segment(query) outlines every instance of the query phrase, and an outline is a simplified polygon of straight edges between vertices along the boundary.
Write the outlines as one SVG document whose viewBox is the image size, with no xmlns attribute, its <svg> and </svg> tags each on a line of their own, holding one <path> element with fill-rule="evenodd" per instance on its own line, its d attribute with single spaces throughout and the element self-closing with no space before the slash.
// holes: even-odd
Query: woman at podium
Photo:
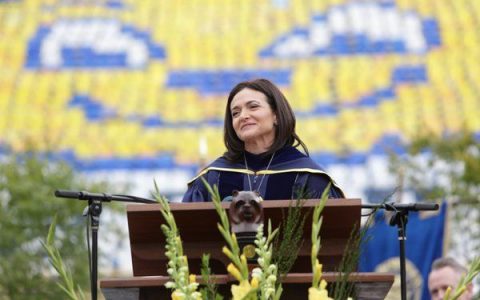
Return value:
<svg viewBox="0 0 480 300">
<path fill-rule="evenodd" d="M 323 170 L 309 157 L 307 147 L 295 131 L 296 121 L 294 114 L 285 96 L 273 83 L 265 79 L 257 79 L 239 83 L 231 91 L 226 105 L 224 127 L 224 141 L 227 151 L 204 169 L 188 183 L 188 189 L 183 198 L 183 202 L 211 201 L 211 197 L 200 177 L 204 178 L 211 186 L 217 185 L 221 198 L 225 200 L 230 199 L 234 190 L 245 191 L 257 191 L 263 199 L 270 200 L 319 198 L 327 185 L 331 182 L 330 198 L 344 198 L 344 194 L 329 175 Z M 303 151 L 299 151 L 299 146 Z"/>
</svg>

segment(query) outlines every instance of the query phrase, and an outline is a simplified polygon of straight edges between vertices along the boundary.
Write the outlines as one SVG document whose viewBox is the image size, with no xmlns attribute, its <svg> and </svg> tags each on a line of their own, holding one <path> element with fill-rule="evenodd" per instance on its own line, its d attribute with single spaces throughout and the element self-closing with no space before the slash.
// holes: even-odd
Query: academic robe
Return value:
<svg viewBox="0 0 480 300">
<path fill-rule="evenodd" d="M 202 176 L 211 186 L 216 185 L 219 189 L 221 199 L 230 200 L 233 190 L 244 191 L 254 190 L 258 191 L 264 200 L 311 199 L 320 197 L 327 185 L 331 183 L 329 198 L 344 198 L 344 194 L 329 175 L 323 170 L 309 157 L 299 151 L 294 147 L 289 146 L 276 151 L 272 159 L 271 155 L 254 155 L 245 151 L 245 160 L 241 162 L 231 162 L 222 156 L 205 168 L 194 178 L 188 184 L 188 189 L 183 198 L 182 202 L 193 202 L 212 201 L 210 196 L 201 178 Z"/>
</svg>

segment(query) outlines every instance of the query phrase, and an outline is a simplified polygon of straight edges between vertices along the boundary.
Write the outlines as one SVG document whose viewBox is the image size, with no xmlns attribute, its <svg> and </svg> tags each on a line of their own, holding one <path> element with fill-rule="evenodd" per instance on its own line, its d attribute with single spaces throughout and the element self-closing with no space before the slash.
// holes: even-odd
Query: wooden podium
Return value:
<svg viewBox="0 0 480 300">
<path fill-rule="evenodd" d="M 100 287 L 106 299 L 169 299 L 171 292 L 162 285 L 168 280 L 166 270 L 167 259 L 164 254 L 165 237 L 159 226 L 164 222 L 158 205 L 133 204 L 127 206 L 127 210 L 133 270 L 133 277 L 106 279 L 100 280 Z M 220 291 L 229 294 L 229 286 L 236 281 L 226 274 L 226 265 L 230 262 L 221 250 L 226 243 L 216 227 L 219 219 L 212 202 L 203 202 L 199 203 L 172 203 L 171 208 L 181 235 L 184 250 L 189 260 L 190 273 L 200 274 L 201 257 L 203 253 L 210 253 L 210 264 Z M 333 272 L 341 259 L 353 228 L 360 224 L 361 203 L 359 199 L 329 199 L 323 212 L 323 224 L 321 230 L 321 248 L 318 259 L 324 266 L 324 278 L 329 282 L 335 282 L 337 274 Z M 291 271 L 283 282 L 283 290 L 282 299 L 307 299 L 308 288 L 311 284 L 310 242 L 311 224 L 311 213 L 305 224 L 303 235 L 305 239 L 299 250 L 299 255 Z M 362 273 L 353 273 L 349 280 L 355 284 L 358 299 L 384 299 L 393 282 L 394 274 Z M 274 229 L 286 216 L 288 207 L 296 203 L 284 200 L 262 201 L 265 222 L 271 218 Z M 319 200 L 306 200 L 302 209 L 306 212 L 312 209 Z M 222 203 L 224 208 L 228 209 L 230 203 Z"/>
</svg>

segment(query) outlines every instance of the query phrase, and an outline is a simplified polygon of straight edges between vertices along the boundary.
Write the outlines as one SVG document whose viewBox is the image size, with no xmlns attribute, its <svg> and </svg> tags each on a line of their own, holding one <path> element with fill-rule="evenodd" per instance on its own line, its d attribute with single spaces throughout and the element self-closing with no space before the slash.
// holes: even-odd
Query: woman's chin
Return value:
<svg viewBox="0 0 480 300">
<path fill-rule="evenodd" d="M 258 137 L 254 132 L 242 132 L 239 136 L 238 134 L 239 139 L 243 141 L 245 143 L 251 143 L 255 141 Z"/>
</svg>

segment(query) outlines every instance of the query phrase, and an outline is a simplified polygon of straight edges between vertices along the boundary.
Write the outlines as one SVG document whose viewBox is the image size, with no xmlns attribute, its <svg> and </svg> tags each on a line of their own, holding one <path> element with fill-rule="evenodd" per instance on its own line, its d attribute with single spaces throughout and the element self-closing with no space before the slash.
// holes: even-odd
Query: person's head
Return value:
<svg viewBox="0 0 480 300">
<path fill-rule="evenodd" d="M 245 81 L 238 84 L 232 89 L 228 97 L 225 114 L 224 133 L 224 142 L 227 149 L 225 155 L 229 160 L 237 161 L 241 159 L 245 150 L 251 145 L 263 145 L 266 149 L 265 153 L 272 153 L 280 149 L 285 146 L 296 146 L 301 145 L 308 155 L 308 151 L 305 145 L 297 135 L 295 131 L 296 121 L 294 114 L 286 98 L 280 90 L 271 82 L 265 79 L 256 79 L 249 81 Z"/>
<path fill-rule="evenodd" d="M 429 292 L 431 296 L 432 300 L 438 300 L 443 299 L 446 291 L 449 286 L 452 290 L 452 297 L 454 291 L 457 287 L 460 280 L 466 273 L 468 270 L 452 258 L 446 257 L 448 258 L 440 258 L 434 261 L 432 265 L 432 269 L 429 275 L 428 280 L 428 284 Z M 470 284 L 465 292 L 459 299 L 462 300 L 469 300 L 472 298 L 473 290 L 473 286 L 474 285 Z"/>
</svg>

